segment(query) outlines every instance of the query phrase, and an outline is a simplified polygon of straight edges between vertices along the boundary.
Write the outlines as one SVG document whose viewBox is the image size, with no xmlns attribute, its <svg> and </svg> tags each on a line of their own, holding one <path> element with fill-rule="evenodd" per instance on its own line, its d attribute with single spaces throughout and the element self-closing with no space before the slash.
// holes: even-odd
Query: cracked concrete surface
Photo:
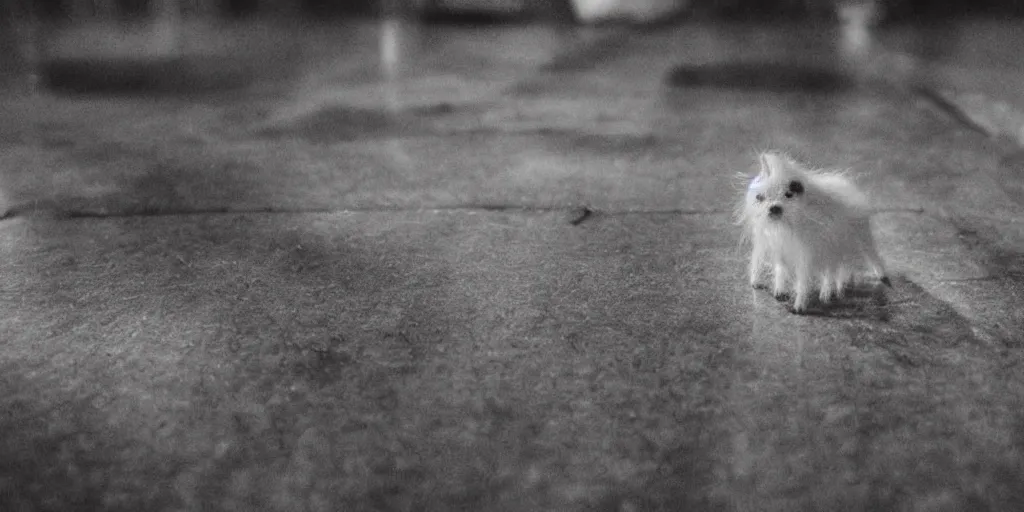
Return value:
<svg viewBox="0 0 1024 512">
<path fill-rule="evenodd" d="M 477 28 L 404 26 L 404 64 L 391 76 L 379 68 L 378 26 L 309 29 L 310 46 L 290 73 L 229 94 L 175 96 L 5 95 L 0 103 L 0 184 L 6 215 L 0 233 L 0 510 L 1017 510 L 1024 502 L 1024 337 L 1024 223 L 1016 158 L 1005 146 L 959 124 L 915 93 L 912 82 L 861 80 L 849 70 L 863 64 L 837 51 L 829 27 L 692 24 L 647 31 L 521 26 Z M 862 282 L 845 302 L 800 317 L 744 281 L 745 256 L 731 214 L 755 149 L 786 147 L 818 164 L 854 168 L 878 208 L 873 220 L 881 253 L 895 276 L 889 292 Z M 738 87 L 736 73 L 710 74 L 710 84 L 687 83 L 683 70 L 714 62 L 788 62 L 792 71 L 815 66 L 851 81 L 840 88 L 767 90 Z"/>
</svg>

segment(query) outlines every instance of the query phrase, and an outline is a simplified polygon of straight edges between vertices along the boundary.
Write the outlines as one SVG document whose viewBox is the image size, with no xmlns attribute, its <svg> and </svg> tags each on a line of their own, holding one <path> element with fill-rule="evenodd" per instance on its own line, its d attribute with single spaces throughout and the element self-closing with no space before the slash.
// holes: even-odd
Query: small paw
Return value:
<svg viewBox="0 0 1024 512">
<path fill-rule="evenodd" d="M 792 314 L 799 315 L 803 315 L 807 314 L 807 309 L 804 307 L 790 306 L 786 309 Z"/>
<path fill-rule="evenodd" d="M 790 298 L 789 294 L 785 292 L 773 292 L 773 295 L 774 299 L 780 302 L 784 302 L 789 300 Z"/>
</svg>

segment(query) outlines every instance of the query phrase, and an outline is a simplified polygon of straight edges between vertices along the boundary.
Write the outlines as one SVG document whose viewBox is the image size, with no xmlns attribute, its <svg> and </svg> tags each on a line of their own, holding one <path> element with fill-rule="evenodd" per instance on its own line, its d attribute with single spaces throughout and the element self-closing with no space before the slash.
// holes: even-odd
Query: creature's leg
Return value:
<svg viewBox="0 0 1024 512">
<path fill-rule="evenodd" d="M 884 264 L 877 251 L 869 220 L 865 219 L 863 224 L 860 229 L 858 237 L 862 252 L 872 273 L 884 284 L 891 287 L 891 282 L 886 272 Z"/>
<path fill-rule="evenodd" d="M 757 287 L 767 263 L 766 258 L 767 252 L 761 244 L 755 243 L 751 254 L 749 272 L 750 285 L 753 287 Z"/>
<path fill-rule="evenodd" d="M 872 272 L 881 282 L 887 286 L 892 287 L 891 281 L 887 275 L 884 265 L 874 246 L 868 246 L 865 250 L 865 256 Z"/>
<path fill-rule="evenodd" d="M 784 299 L 786 294 L 787 270 L 781 261 L 776 261 L 774 265 L 774 270 L 773 274 L 774 280 L 772 293 L 776 299 Z"/>
<path fill-rule="evenodd" d="M 807 268 L 798 268 L 795 273 L 794 286 L 794 291 L 795 295 L 793 309 L 793 313 L 802 313 L 806 311 L 809 302 L 811 287 L 811 278 Z"/>
<path fill-rule="evenodd" d="M 844 297 L 846 289 L 850 280 L 850 274 L 849 269 L 844 266 L 840 266 L 835 273 L 835 294 L 838 299 Z"/>
<path fill-rule="evenodd" d="M 824 270 L 821 275 L 821 281 L 819 293 L 819 300 L 823 303 L 829 303 L 834 292 L 835 291 L 833 287 L 835 283 L 832 272 L 829 270 Z"/>
</svg>

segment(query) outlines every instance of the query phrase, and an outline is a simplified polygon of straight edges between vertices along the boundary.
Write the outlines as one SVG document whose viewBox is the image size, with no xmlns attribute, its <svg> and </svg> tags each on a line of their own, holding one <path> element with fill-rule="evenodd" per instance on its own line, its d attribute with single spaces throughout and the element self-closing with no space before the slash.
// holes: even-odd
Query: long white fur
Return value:
<svg viewBox="0 0 1024 512">
<path fill-rule="evenodd" d="M 882 282 L 889 284 L 883 263 L 877 252 L 870 226 L 870 208 L 867 199 L 845 172 L 809 169 L 781 152 L 769 151 L 759 154 L 760 173 L 749 183 L 742 205 L 737 210 L 739 222 L 744 226 L 744 237 L 751 245 L 749 276 L 751 285 L 757 287 L 769 269 L 773 277 L 772 294 L 781 299 L 791 290 L 794 296 L 793 312 L 805 312 L 809 303 L 812 290 L 818 289 L 820 302 L 827 303 L 835 296 L 842 297 L 855 272 L 866 265 Z M 803 192 L 787 198 L 786 193 L 794 179 L 802 184 Z M 782 214 L 774 217 L 767 212 L 773 204 L 782 207 Z M 760 193 L 762 201 L 756 199 Z"/>
</svg>

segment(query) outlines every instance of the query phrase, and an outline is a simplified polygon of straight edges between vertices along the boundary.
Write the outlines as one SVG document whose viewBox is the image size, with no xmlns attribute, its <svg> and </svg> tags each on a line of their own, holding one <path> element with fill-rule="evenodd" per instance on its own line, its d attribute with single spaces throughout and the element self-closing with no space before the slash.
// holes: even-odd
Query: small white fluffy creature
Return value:
<svg viewBox="0 0 1024 512">
<path fill-rule="evenodd" d="M 808 169 L 783 153 L 771 151 L 759 154 L 760 173 L 749 182 L 742 206 L 738 210 L 738 219 L 744 228 L 745 238 L 752 246 L 749 270 L 750 284 L 756 288 L 769 267 L 773 276 L 772 294 L 782 301 L 791 290 L 794 298 L 792 312 L 802 313 L 807 309 L 812 291 L 817 288 L 821 303 L 828 303 L 833 296 L 842 297 L 856 270 L 867 266 L 883 284 L 891 286 L 882 261 L 877 252 L 869 223 L 870 211 L 867 199 L 843 172 Z"/>
</svg>

